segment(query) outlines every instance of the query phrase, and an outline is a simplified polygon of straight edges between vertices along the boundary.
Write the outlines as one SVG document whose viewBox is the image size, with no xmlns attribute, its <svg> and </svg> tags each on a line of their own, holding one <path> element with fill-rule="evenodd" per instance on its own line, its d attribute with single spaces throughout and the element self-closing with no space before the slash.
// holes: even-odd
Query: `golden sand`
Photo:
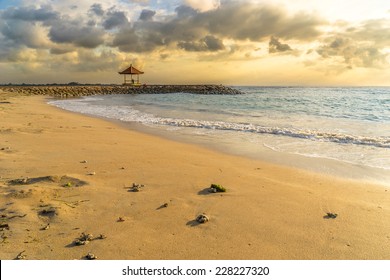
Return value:
<svg viewBox="0 0 390 280">
<path fill-rule="evenodd" d="M 390 188 L 363 182 L 351 181 L 220 153 L 197 146 L 176 142 L 130 130 L 104 120 L 67 112 L 46 104 L 45 98 L 40 96 L 31 97 L 0 93 L 0 213 L 1 217 L 0 240 L 0 259 L 15 259 L 19 253 L 27 259 L 81 259 L 90 252 L 102 259 L 390 259 Z M 224 193 L 210 193 L 207 189 L 211 183 L 221 184 L 228 190 Z M 85 245 L 75 245 L 83 233 L 93 235 Z M 200 225 L 195 218 L 203 212 L 209 217 L 209 221 Z M 132 183 L 143 184 L 138 193 L 131 190 Z M 328 217 L 327 213 L 337 214 L 336 218 Z"/>
</svg>

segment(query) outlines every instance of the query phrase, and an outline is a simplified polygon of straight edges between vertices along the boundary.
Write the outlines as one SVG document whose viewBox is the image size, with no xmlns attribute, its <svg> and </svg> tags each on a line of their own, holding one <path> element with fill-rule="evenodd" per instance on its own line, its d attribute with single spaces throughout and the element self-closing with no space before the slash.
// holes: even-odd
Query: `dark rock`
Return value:
<svg viewBox="0 0 390 280">
<path fill-rule="evenodd" d="M 205 214 L 204 213 L 199 215 L 198 215 L 196 219 L 197 222 L 200 223 L 205 223 L 209 221 L 209 217 Z"/>
<path fill-rule="evenodd" d="M 46 95 L 64 98 L 77 97 L 95 95 L 118 94 L 153 94 L 176 93 L 209 94 L 234 94 L 242 94 L 244 93 L 236 89 L 221 85 L 148 85 L 134 86 L 120 85 L 122 86 L 114 85 L 95 86 L 85 85 L 63 86 L 4 86 L 0 87 L 0 90 L 11 92 L 14 92 L 26 95 Z"/>
</svg>

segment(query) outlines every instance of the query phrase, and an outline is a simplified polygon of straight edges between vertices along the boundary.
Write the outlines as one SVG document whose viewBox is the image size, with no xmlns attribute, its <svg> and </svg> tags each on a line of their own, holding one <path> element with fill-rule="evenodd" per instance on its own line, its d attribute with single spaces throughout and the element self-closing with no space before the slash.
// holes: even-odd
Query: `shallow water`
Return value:
<svg viewBox="0 0 390 280">
<path fill-rule="evenodd" d="M 185 93 L 165 94 L 95 96 L 69 100 L 56 100 L 48 103 L 67 110 L 108 118 L 131 124 L 140 124 L 153 133 L 164 134 L 186 141 L 196 142 L 232 153 L 261 159 L 284 158 L 290 164 L 300 166 L 290 162 L 313 158 L 352 165 L 358 168 L 359 172 L 370 172 L 371 168 L 382 170 L 385 174 L 390 172 L 390 88 L 363 87 L 355 88 L 258 87 L 238 87 L 247 94 L 241 95 L 198 95 Z M 283 159 L 273 160 L 278 163 L 283 163 Z M 321 171 L 328 170 L 328 166 L 323 166 Z M 326 161 L 322 161 L 318 166 L 324 165 Z M 296 156 L 292 158 L 287 155 Z"/>
</svg>

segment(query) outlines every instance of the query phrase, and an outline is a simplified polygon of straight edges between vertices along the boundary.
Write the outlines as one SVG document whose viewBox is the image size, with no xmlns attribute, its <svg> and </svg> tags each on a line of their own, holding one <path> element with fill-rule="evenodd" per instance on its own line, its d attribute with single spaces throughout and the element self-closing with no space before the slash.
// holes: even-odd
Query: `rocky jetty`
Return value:
<svg viewBox="0 0 390 280">
<path fill-rule="evenodd" d="M 84 96 L 97 95 L 120 94 L 153 94 L 176 93 L 209 94 L 230 95 L 243 94 L 243 92 L 233 88 L 221 85 L 143 85 L 137 86 L 115 85 L 101 85 L 97 86 L 93 85 L 61 86 L 42 86 L 1 86 L 0 91 L 9 92 L 13 92 L 25 95 L 43 95 L 52 96 L 60 98 L 68 98 Z"/>
</svg>

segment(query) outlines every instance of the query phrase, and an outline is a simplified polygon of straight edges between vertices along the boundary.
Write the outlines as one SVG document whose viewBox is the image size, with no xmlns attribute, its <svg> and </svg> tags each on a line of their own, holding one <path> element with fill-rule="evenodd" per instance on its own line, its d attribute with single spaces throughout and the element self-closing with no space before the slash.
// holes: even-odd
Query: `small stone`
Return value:
<svg viewBox="0 0 390 280">
<path fill-rule="evenodd" d="M 90 242 L 88 240 L 84 240 L 76 239 L 74 242 L 75 245 L 79 246 L 88 244 Z"/>
<path fill-rule="evenodd" d="M 85 245 L 89 243 L 89 242 L 93 240 L 93 235 L 88 233 L 82 233 L 79 238 L 75 239 L 74 244 L 78 246 L 83 245 Z"/>
<path fill-rule="evenodd" d="M 79 239 L 82 240 L 91 241 L 93 239 L 93 235 L 88 233 L 82 233 Z"/>
<path fill-rule="evenodd" d="M 197 222 L 201 223 L 205 223 L 209 221 L 209 217 L 205 214 L 200 214 L 196 219 Z"/>
<path fill-rule="evenodd" d="M 161 206 L 164 207 L 166 207 L 164 208 L 168 207 L 168 203 L 165 203 Z"/>
<path fill-rule="evenodd" d="M 24 252 L 26 251 L 23 251 L 19 253 L 16 257 L 17 260 L 21 260 L 26 259 L 27 256 Z"/>
<path fill-rule="evenodd" d="M 209 187 L 209 192 L 215 193 L 218 192 L 226 192 L 226 189 L 221 185 L 215 184 L 211 184 L 210 189 Z"/>
<path fill-rule="evenodd" d="M 64 187 L 72 187 L 72 183 L 71 182 L 67 182 L 67 183 L 62 186 Z"/>
<path fill-rule="evenodd" d="M 124 222 L 126 220 L 122 217 L 119 217 L 117 221 L 120 222 Z"/>
<path fill-rule="evenodd" d="M 105 239 L 108 237 L 106 235 L 102 234 L 101 233 L 98 237 L 98 239 Z"/>
<path fill-rule="evenodd" d="M 41 230 L 48 230 L 50 228 L 50 224 L 45 225 L 47 226 L 41 228 Z"/>
<path fill-rule="evenodd" d="M 90 172 L 86 174 L 92 176 L 97 174 L 96 173 L 95 171 L 94 171 Z"/>
<path fill-rule="evenodd" d="M 85 163 L 83 164 L 87 163 L 87 160 L 84 160 L 79 163 Z"/>
<path fill-rule="evenodd" d="M 209 192 L 214 193 L 218 192 L 217 191 L 217 189 L 215 188 L 209 188 Z"/>
<path fill-rule="evenodd" d="M 93 260 L 97 259 L 97 256 L 90 252 L 84 257 L 89 260 Z"/>
<path fill-rule="evenodd" d="M 142 190 L 140 189 L 144 187 L 144 185 L 140 185 L 140 184 L 133 183 L 132 187 L 130 189 L 131 192 L 138 192 Z"/>
<path fill-rule="evenodd" d="M 335 219 L 338 215 L 339 214 L 328 212 L 325 217 L 325 218 L 330 219 Z"/>
</svg>

